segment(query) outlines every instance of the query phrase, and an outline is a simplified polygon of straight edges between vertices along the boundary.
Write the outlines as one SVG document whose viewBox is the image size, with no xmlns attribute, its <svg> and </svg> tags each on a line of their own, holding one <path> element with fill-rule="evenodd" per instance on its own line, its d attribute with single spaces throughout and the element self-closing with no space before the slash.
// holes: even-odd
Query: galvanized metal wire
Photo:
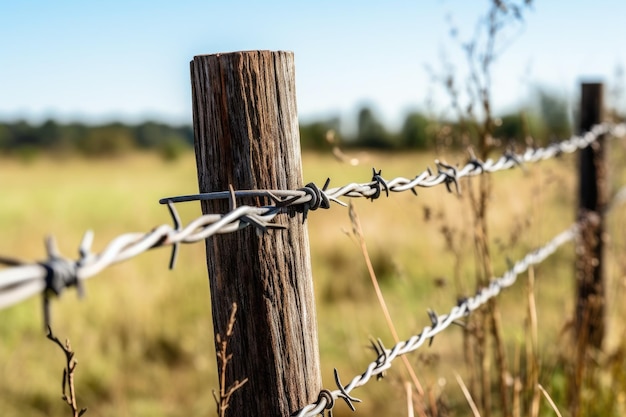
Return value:
<svg viewBox="0 0 626 417">
<path fill-rule="evenodd" d="M 342 197 L 376 199 L 384 192 L 388 197 L 389 193 L 410 191 L 417 195 L 416 188 L 428 188 L 444 184 L 449 191 L 459 191 L 459 180 L 465 177 L 469 177 L 506 170 L 528 163 L 533 163 L 576 151 L 584 148 L 595 142 L 600 136 L 621 137 L 626 136 L 626 124 L 603 123 L 596 125 L 587 133 L 540 148 L 529 148 L 523 153 L 506 152 L 496 160 L 489 159 L 482 161 L 472 154 L 464 167 L 456 167 L 439 160 L 435 160 L 436 172 L 429 168 L 412 178 L 399 177 L 389 180 L 383 178 L 380 171 L 373 170 L 372 181 L 365 183 L 351 183 L 340 187 L 328 188 L 330 179 L 321 189 L 312 183 L 298 190 L 243 190 L 235 191 L 235 197 L 265 197 L 270 199 L 276 207 L 296 206 L 304 210 L 305 216 L 309 209 L 329 208 L 331 201 L 345 205 L 340 199 Z M 230 198 L 230 194 L 225 191 L 221 192 L 194 194 L 164 198 L 159 201 L 163 204 L 170 202 L 176 203 L 189 201 L 223 199 Z"/>
<path fill-rule="evenodd" d="M 360 400 L 351 396 L 351 391 L 358 387 L 365 385 L 373 376 L 380 376 L 391 367 L 393 361 L 398 357 L 414 351 L 455 322 L 471 313 L 495 297 L 504 289 L 513 285 L 519 275 L 526 271 L 531 266 L 539 264 L 556 251 L 559 247 L 572 240 L 578 235 L 579 224 L 574 224 L 564 231 L 557 235 L 544 246 L 528 254 L 514 265 L 500 277 L 492 279 L 489 285 L 479 290 L 474 296 L 460 300 L 447 314 L 438 315 L 431 310 L 427 311 L 432 324 L 423 328 L 420 333 L 398 343 L 390 349 L 386 348 L 380 340 L 373 344 L 374 348 L 378 355 L 375 360 L 369 363 L 363 373 L 354 377 L 347 385 L 343 386 L 335 369 L 335 381 L 338 389 L 331 391 L 326 389 L 321 391 L 316 402 L 310 404 L 304 407 L 296 413 L 297 417 L 313 417 L 333 408 L 336 400 L 343 399 L 353 411 L 355 402 L 360 402 Z"/>
<path fill-rule="evenodd" d="M 79 258 L 76 260 L 60 256 L 52 239 L 48 245 L 48 259 L 41 262 L 14 261 L 0 258 L 0 262 L 11 266 L 0 271 L 0 309 L 10 306 L 38 293 L 59 294 L 64 288 L 73 286 L 80 287 L 81 282 L 97 274 L 110 265 L 136 256 L 145 251 L 159 247 L 173 245 L 173 251 L 170 266 L 174 263 L 178 244 L 196 242 L 216 234 L 229 233 L 251 225 L 259 231 L 285 227 L 273 222 L 277 214 L 292 210 L 302 212 L 305 220 L 309 211 L 329 207 L 331 201 L 345 206 L 340 197 L 378 199 L 383 193 L 410 191 L 416 194 L 417 187 L 432 187 L 445 184 L 449 191 L 458 190 L 460 178 L 506 170 L 525 163 L 541 161 L 565 153 L 570 153 L 588 146 L 602 135 L 626 136 L 626 124 L 603 123 L 595 126 L 587 133 L 541 148 L 530 148 L 520 154 L 505 152 L 499 159 L 482 161 L 473 156 L 465 166 L 458 168 L 436 160 L 437 173 L 427 169 L 412 179 L 401 177 L 385 181 L 380 171 L 373 170 L 372 180 L 367 183 L 353 183 L 329 189 L 329 179 L 321 189 L 312 182 L 297 190 L 242 190 L 164 198 L 159 202 L 168 204 L 175 226 L 161 225 L 146 233 L 127 233 L 116 238 L 99 254 L 90 253 L 94 234 L 87 232 L 79 248 Z M 228 213 L 202 215 L 183 228 L 172 203 L 208 199 L 229 199 L 231 208 Z M 244 205 L 237 208 L 236 198 L 250 196 L 267 198 L 272 203 L 261 207 Z"/>
<path fill-rule="evenodd" d="M 0 310 L 36 294 L 43 294 L 45 319 L 48 323 L 47 305 L 50 294 L 58 295 L 67 287 L 77 287 L 80 294 L 83 281 L 97 274 L 111 265 L 131 258 L 151 249 L 166 246 L 173 246 L 170 267 L 174 265 L 179 244 L 197 242 L 217 234 L 230 233 L 252 225 L 258 232 L 285 227 L 273 222 L 277 214 L 291 210 L 300 211 L 305 219 L 309 211 L 329 207 L 331 201 L 343 205 L 341 197 L 378 199 L 383 193 L 411 191 L 415 194 L 418 187 L 433 187 L 444 184 L 449 191 L 459 191 L 459 179 L 506 170 L 523 164 L 549 159 L 564 153 L 570 153 L 591 145 L 602 135 L 626 136 L 626 124 L 604 124 L 596 125 L 588 133 L 542 148 L 530 148 L 520 154 L 505 152 L 499 159 L 482 161 L 472 155 L 466 165 L 460 168 L 435 160 L 437 172 L 427 169 L 412 179 L 400 177 L 385 181 L 380 171 L 373 170 L 372 181 L 365 183 L 353 183 L 329 189 L 329 179 L 321 189 L 312 182 L 299 190 L 242 190 L 164 198 L 160 202 L 168 205 L 174 225 L 161 225 L 146 233 L 127 233 L 113 239 L 99 255 L 91 252 L 93 233 L 87 230 L 79 247 L 79 259 L 71 259 L 60 255 L 53 238 L 46 241 L 48 260 L 32 263 L 0 256 L 0 263 L 10 266 L 0 271 Z M 577 235 L 579 225 L 575 224 L 555 237 L 544 246 L 528 254 L 502 276 L 493 280 L 473 296 L 462 300 L 446 314 L 440 315 L 428 310 L 432 325 L 424 327 L 420 333 L 387 349 L 380 340 L 373 344 L 378 356 L 361 375 L 355 376 L 349 384 L 343 385 L 335 369 L 336 391 L 322 390 L 317 401 L 306 406 L 298 412 L 298 416 L 314 416 L 332 409 L 337 399 L 342 399 L 354 410 L 353 403 L 361 401 L 349 395 L 352 390 L 367 383 L 374 376 L 379 376 L 390 367 L 394 359 L 417 349 L 457 320 L 466 316 L 515 282 L 517 277 L 531 266 L 542 262 L 562 245 L 570 241 Z M 224 214 L 208 214 L 198 217 L 183 228 L 173 204 L 177 202 L 213 199 L 230 199 L 230 211 Z M 236 198 L 251 196 L 267 198 L 271 203 L 264 206 L 237 206 Z M 616 200 L 624 200 L 625 192 L 616 195 Z"/>
<path fill-rule="evenodd" d="M 81 281 L 92 277 L 111 265 L 131 258 L 151 249 L 170 245 L 174 247 L 170 264 L 172 268 L 175 260 L 177 245 L 183 243 L 194 243 L 216 234 L 233 232 L 251 224 L 261 230 L 283 227 L 271 222 L 278 212 L 274 209 L 245 206 L 235 208 L 227 214 L 209 214 L 198 217 L 183 228 L 175 210 L 170 206 L 175 225 L 161 225 L 146 233 L 126 233 L 112 240 L 100 254 L 94 254 L 90 251 L 93 240 L 93 234 L 90 230 L 85 234 L 79 248 L 79 258 L 74 260 L 60 256 L 53 239 L 48 239 L 47 247 L 48 259 L 42 262 L 21 264 L 0 270 L 0 309 L 10 306 L 38 293 L 47 292 L 59 295 L 64 288 L 79 285 Z"/>
</svg>

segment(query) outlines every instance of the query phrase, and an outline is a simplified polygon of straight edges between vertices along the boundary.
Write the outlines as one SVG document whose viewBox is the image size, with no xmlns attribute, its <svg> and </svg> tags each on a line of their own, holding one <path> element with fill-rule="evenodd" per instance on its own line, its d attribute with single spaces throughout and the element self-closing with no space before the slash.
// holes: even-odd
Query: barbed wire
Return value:
<svg viewBox="0 0 626 417">
<path fill-rule="evenodd" d="M 183 228 L 177 213 L 172 205 L 167 205 L 174 220 L 174 227 L 165 224 L 155 228 L 149 233 L 129 233 L 121 235 L 111 241 L 101 253 L 97 254 L 90 253 L 94 234 L 90 231 L 86 232 L 79 247 L 79 260 L 74 260 L 61 256 L 52 237 L 48 238 L 46 244 L 48 260 L 36 263 L 27 263 L 7 258 L 0 258 L 0 262 L 14 266 L 0 271 L 0 309 L 10 306 L 38 293 L 44 293 L 44 302 L 52 295 L 60 295 L 65 288 L 75 286 L 79 288 L 82 281 L 95 275 L 112 264 L 124 261 L 148 250 L 165 246 L 173 246 L 169 268 L 173 268 L 176 258 L 178 245 L 182 243 L 194 243 L 216 234 L 233 232 L 251 224 L 261 231 L 285 227 L 271 222 L 278 212 L 274 209 L 247 206 L 235 207 L 233 198 L 231 211 L 225 215 L 209 214 L 198 217 Z"/>
<path fill-rule="evenodd" d="M 436 172 L 428 168 L 413 178 L 399 177 L 386 181 L 378 170 L 373 169 L 372 181 L 365 183 L 351 183 L 340 187 L 328 188 L 330 180 L 329 178 L 321 189 L 313 182 L 298 190 L 235 190 L 235 197 L 262 197 L 269 198 L 277 208 L 295 206 L 302 210 L 306 218 L 307 211 L 322 208 L 329 208 L 331 201 L 346 206 L 339 198 L 344 197 L 356 198 L 361 197 L 373 200 L 379 198 L 384 190 L 386 197 L 391 192 L 399 192 L 410 191 L 417 195 L 416 187 L 427 188 L 444 184 L 449 191 L 460 191 L 459 180 L 464 177 L 469 177 L 506 170 L 528 163 L 538 162 L 585 148 L 596 141 L 601 136 L 622 137 L 626 136 L 626 124 L 601 123 L 594 126 L 585 134 L 554 143 L 546 147 L 528 148 L 523 153 L 505 152 L 496 160 L 488 159 L 484 161 L 478 159 L 470 150 L 470 158 L 465 166 L 458 168 L 439 160 L 435 160 Z M 230 198 L 230 192 L 224 191 L 168 197 L 160 200 L 161 204 L 208 200 L 216 200 Z"/>
<path fill-rule="evenodd" d="M 427 310 L 432 326 L 425 326 L 420 333 L 398 343 L 390 349 L 385 348 L 380 339 L 371 343 L 377 354 L 376 359 L 370 363 L 362 374 L 354 377 L 351 382 L 344 386 L 341 382 L 336 368 L 334 373 L 337 390 L 332 391 L 325 389 L 321 391 L 316 402 L 310 404 L 293 414 L 298 417 L 312 417 L 317 416 L 328 410 L 332 410 L 336 400 L 343 399 L 354 412 L 355 409 L 353 403 L 361 401 L 351 396 L 350 391 L 365 384 L 374 376 L 381 377 L 385 371 L 391 367 L 392 361 L 398 357 L 414 351 L 455 322 L 469 314 L 495 297 L 504 289 L 511 286 L 516 282 L 517 276 L 526 271 L 529 267 L 539 264 L 556 251 L 559 247 L 572 240 L 578 235 L 579 224 L 573 224 L 569 228 L 557 235 L 545 245 L 529 253 L 522 259 L 514 264 L 500 277 L 492 279 L 488 286 L 481 289 L 472 297 L 460 299 L 456 306 L 452 307 L 448 314 L 437 315 L 433 310 Z"/>
<path fill-rule="evenodd" d="M 174 225 L 161 225 L 146 233 L 126 233 L 114 239 L 98 254 L 91 253 L 94 233 L 87 230 L 79 246 L 79 259 L 73 260 L 61 255 L 52 236 L 46 240 L 47 261 L 32 263 L 0 256 L 0 263 L 10 266 L 0 271 L 0 310 L 39 293 L 43 294 L 45 324 L 49 326 L 49 300 L 52 295 L 60 295 L 65 288 L 76 286 L 81 295 L 83 281 L 97 274 L 109 266 L 131 258 L 151 249 L 172 245 L 170 268 L 174 266 L 179 244 L 198 242 L 216 234 L 230 233 L 252 225 L 260 234 L 270 229 L 281 229 L 286 227 L 272 222 L 277 214 L 291 211 L 301 212 L 305 220 L 309 211 L 321 208 L 329 209 L 331 201 L 343 205 L 341 197 L 376 199 L 383 193 L 411 191 L 417 196 L 416 187 L 434 187 L 444 183 L 449 192 L 458 191 L 460 178 L 506 170 L 526 163 L 544 160 L 587 147 L 606 134 L 617 137 L 626 135 L 626 124 L 615 125 L 606 123 L 595 126 L 587 133 L 541 148 L 530 148 L 520 154 L 507 151 L 499 159 L 482 161 L 471 153 L 468 163 L 460 168 L 436 160 L 437 173 L 428 168 L 412 179 L 400 177 L 385 181 L 381 172 L 374 169 L 371 182 L 359 184 L 355 183 L 328 189 L 330 179 L 320 188 L 311 182 L 299 190 L 240 190 L 164 198 L 159 202 L 168 206 Z M 576 236 L 579 227 L 575 224 L 554 238 L 546 245 L 529 254 L 510 268 L 503 276 L 493 279 L 490 284 L 471 297 L 460 300 L 447 314 L 439 315 L 428 309 L 432 325 L 424 327 L 421 333 L 397 344 L 391 349 L 385 348 L 381 340 L 372 343 L 378 356 L 361 375 L 354 377 L 348 385 L 343 385 L 335 368 L 335 380 L 338 390 L 322 390 L 316 402 L 306 406 L 298 412 L 298 416 L 314 416 L 333 408 L 336 400 L 341 398 L 354 410 L 353 403 L 361 401 L 349 395 L 352 390 L 367 383 L 373 375 L 380 377 L 395 358 L 415 350 L 459 319 L 466 316 L 515 282 L 517 277 L 531 266 L 541 263 L 559 247 Z M 204 214 L 183 227 L 173 204 L 180 201 L 230 199 L 229 211 L 224 214 Z M 273 203 L 265 206 L 237 206 L 236 200 L 241 197 L 266 197 Z M 626 192 L 619 192 L 617 199 L 624 199 Z"/>
<path fill-rule="evenodd" d="M 46 312 L 48 299 L 52 295 L 59 295 L 65 288 L 75 286 L 79 288 L 82 281 L 95 275 L 110 265 L 126 260 L 148 250 L 169 245 L 173 246 L 170 268 L 174 265 L 179 244 L 197 242 L 213 235 L 233 232 L 249 226 L 255 227 L 258 232 L 286 227 L 272 222 L 277 214 L 292 211 L 301 212 L 305 221 L 309 211 L 321 208 L 329 209 L 331 201 L 345 205 L 339 198 L 344 197 L 363 197 L 374 200 L 385 194 L 410 190 L 417 195 L 416 187 L 433 187 L 444 183 L 449 191 L 459 191 L 458 181 L 464 177 L 506 170 L 525 163 L 548 159 L 564 153 L 570 153 L 588 146 L 598 139 L 601 135 L 626 136 L 626 124 L 603 123 L 595 126 L 587 133 L 556 143 L 544 148 L 530 148 L 521 154 L 506 152 L 496 161 L 491 160 L 481 161 L 471 154 L 469 162 L 461 169 L 436 160 L 437 172 L 433 173 L 429 168 L 412 179 L 401 177 L 385 181 L 380 171 L 373 170 L 372 182 L 360 184 L 354 183 L 329 189 L 329 179 L 321 189 L 312 182 L 297 190 L 241 190 L 165 198 L 159 201 L 163 204 L 167 204 L 175 226 L 161 225 L 146 233 L 126 233 L 112 240 L 100 254 L 90 253 L 94 233 L 87 231 L 80 246 L 78 261 L 61 256 L 53 239 L 49 239 L 47 245 L 48 260 L 32 263 L 1 257 L 0 262 L 10 266 L 0 271 L 0 309 L 10 306 L 38 293 L 44 293 L 44 307 Z M 183 228 L 173 203 L 179 202 L 212 199 L 230 199 L 230 211 L 224 214 L 208 214 L 198 217 Z M 246 205 L 237 207 L 236 198 L 249 196 L 269 198 L 274 204 L 259 207 Z"/>
</svg>

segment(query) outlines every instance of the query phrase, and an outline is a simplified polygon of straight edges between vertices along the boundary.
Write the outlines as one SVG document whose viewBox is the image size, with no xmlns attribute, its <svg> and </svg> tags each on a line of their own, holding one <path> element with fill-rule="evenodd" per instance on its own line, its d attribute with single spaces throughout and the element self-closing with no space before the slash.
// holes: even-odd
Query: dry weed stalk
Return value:
<svg viewBox="0 0 626 417">
<path fill-rule="evenodd" d="M 559 411 L 554 402 L 548 393 L 543 387 L 541 384 L 536 385 L 538 388 L 543 394 L 550 405 L 557 416 L 558 417 L 562 417 L 561 413 Z"/>
<path fill-rule="evenodd" d="M 463 393 L 463 394 L 467 401 L 472 411 L 473 416 L 476 417 L 480 417 L 480 413 L 467 387 L 459 374 L 455 372 L 454 374 L 457 381 Z"/>
<path fill-rule="evenodd" d="M 74 357 L 74 350 L 73 352 L 68 338 L 64 345 L 57 337 L 53 335 L 51 328 L 48 325 L 46 337 L 60 347 L 66 356 L 66 366 L 63 371 L 62 390 L 62 398 L 68 405 L 71 408 L 73 417 L 81 417 L 87 410 L 86 408 L 78 409 L 74 384 L 74 373 L 77 365 L 77 361 Z"/>
<path fill-rule="evenodd" d="M 451 33 L 464 52 L 467 75 L 465 82 L 458 82 L 459 75 L 454 73 L 454 67 L 448 62 L 444 62 L 444 77 L 434 77 L 442 84 L 450 99 L 452 109 L 458 118 L 460 142 L 464 145 L 476 144 L 479 159 L 484 160 L 499 143 L 492 137 L 495 127 L 491 95 L 493 66 L 496 60 L 509 45 L 512 38 L 506 35 L 521 27 L 525 10 L 531 6 L 531 1 L 500 0 L 491 2 L 487 12 L 478 22 L 474 36 L 465 41 L 458 39 L 456 27 L 451 27 Z M 491 353 L 495 358 L 499 379 L 500 407 L 504 416 L 511 416 L 509 382 L 510 378 L 504 345 L 500 312 L 495 299 L 489 301 L 486 309 L 478 311 L 468 319 L 468 324 L 464 333 L 464 346 L 467 364 L 470 369 L 470 390 L 479 403 L 482 414 L 486 417 L 490 416 L 492 407 L 491 390 Z M 489 175 L 481 175 L 476 185 L 469 181 L 469 198 L 474 221 L 473 228 L 476 268 L 476 288 L 486 285 L 493 275 L 488 226 L 488 205 L 492 192 L 491 181 Z"/>
<path fill-rule="evenodd" d="M 233 394 L 247 383 L 248 378 L 245 378 L 241 381 L 237 380 L 230 386 L 226 388 L 226 371 L 228 364 L 232 358 L 232 354 L 227 353 L 228 342 L 232 336 L 236 318 L 237 304 L 233 302 L 226 333 L 224 338 L 218 333 L 216 337 L 217 353 L 219 372 L 219 380 L 220 386 L 219 397 L 213 389 L 213 395 L 217 408 L 217 413 L 219 417 L 225 417 L 227 408 L 228 408 L 230 399 Z"/>
<path fill-rule="evenodd" d="M 407 380 L 404 385 L 405 385 L 405 389 L 407 398 L 407 416 L 410 417 L 414 417 L 414 411 L 412 391 L 411 383 Z"/>
<path fill-rule="evenodd" d="M 539 403 L 540 399 L 539 384 L 539 371 L 540 373 L 538 338 L 538 323 L 536 307 L 535 292 L 535 276 L 534 267 L 528 268 L 528 328 L 530 335 L 530 343 L 527 343 L 526 360 L 526 366 L 531 368 L 527 371 L 528 377 L 527 386 L 532 387 L 532 392 L 530 410 L 530 417 L 537 417 L 539 414 Z"/>
<path fill-rule="evenodd" d="M 348 164 L 352 166 L 358 166 L 365 159 L 363 154 L 359 157 L 347 155 L 340 147 L 337 139 L 335 130 L 331 129 L 326 132 L 325 140 L 332 146 L 332 153 L 335 158 L 340 162 Z"/>
<path fill-rule="evenodd" d="M 353 205 L 349 204 L 349 214 L 352 226 L 353 235 L 357 238 L 363 256 L 379 303 L 382 309 L 385 319 L 396 344 L 400 341 L 399 337 L 394 325 L 385 301 L 369 255 L 365 241 L 359 218 Z M 424 390 L 414 370 L 406 356 L 402 356 L 401 359 L 419 396 L 419 407 L 417 407 L 417 411 L 420 417 L 426 417 L 426 413 L 424 403 Z M 436 398 L 429 396 L 430 401 L 430 415 L 438 415 Z M 405 386 L 410 386 L 410 382 L 405 381 Z M 411 407 L 410 411 L 412 414 L 413 410 Z"/>
</svg>

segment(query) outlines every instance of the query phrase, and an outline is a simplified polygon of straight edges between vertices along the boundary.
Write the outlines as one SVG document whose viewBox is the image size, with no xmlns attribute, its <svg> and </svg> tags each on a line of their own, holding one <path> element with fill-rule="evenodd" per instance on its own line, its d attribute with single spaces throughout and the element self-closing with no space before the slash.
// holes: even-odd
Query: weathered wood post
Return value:
<svg viewBox="0 0 626 417">
<path fill-rule="evenodd" d="M 215 334 L 225 335 L 232 303 L 236 301 L 238 308 L 234 333 L 228 347 L 233 356 L 226 373 L 226 386 L 248 377 L 248 382 L 230 398 L 229 416 L 286 416 L 316 399 L 321 386 L 316 318 L 307 230 L 300 216 L 279 215 L 278 222 L 288 228 L 260 234 L 253 227 L 206 239 L 206 249 L 214 329 Z M 295 70 L 293 52 L 250 51 L 196 56 L 191 63 L 195 148 L 200 192 L 225 191 L 231 185 L 236 189 L 296 189 L 303 186 L 295 91 Z M 202 203 L 202 213 L 224 213 L 228 211 L 228 201 L 206 201 Z M 264 204 L 258 199 L 247 200 L 247 204 Z"/>
<path fill-rule="evenodd" d="M 604 336 L 604 320 L 605 292 L 603 274 L 604 213 L 608 202 L 608 189 L 604 137 L 599 137 L 595 143 L 580 151 L 579 164 L 579 199 L 577 215 L 580 230 L 576 245 L 576 292 L 574 333 L 575 339 L 575 353 L 572 365 L 573 374 L 569 381 L 569 408 L 571 417 L 580 416 L 581 404 L 581 392 L 584 376 L 588 367 L 594 365 L 588 358 L 589 348 L 601 349 Z M 603 121 L 603 85 L 599 83 L 582 83 L 579 128 L 580 133 L 586 133 L 596 124 Z"/>
<path fill-rule="evenodd" d="M 576 302 L 575 327 L 577 338 L 584 338 L 586 344 L 600 349 L 604 336 L 604 302 L 603 255 L 604 213 L 608 203 L 608 189 L 604 139 L 602 135 L 593 145 L 581 150 L 579 162 L 579 204 L 577 217 L 582 226 L 577 251 Z M 603 121 L 603 85 L 599 83 L 583 83 L 581 91 L 581 103 L 579 129 L 581 133 L 585 133 L 595 125 Z"/>
</svg>

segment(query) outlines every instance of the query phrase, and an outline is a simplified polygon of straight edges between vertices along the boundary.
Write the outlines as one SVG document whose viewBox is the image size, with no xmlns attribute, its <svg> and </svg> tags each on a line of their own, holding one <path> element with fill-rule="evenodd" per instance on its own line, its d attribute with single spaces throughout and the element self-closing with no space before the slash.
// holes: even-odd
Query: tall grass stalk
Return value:
<svg viewBox="0 0 626 417">
<path fill-rule="evenodd" d="M 393 337 L 396 344 L 400 342 L 399 337 L 392 320 L 381 290 L 368 252 L 360 221 L 353 204 L 349 205 L 349 214 L 352 226 L 353 232 L 358 241 L 362 253 L 379 303 L 383 312 L 388 327 Z M 406 356 L 402 356 L 401 358 L 406 369 L 420 397 L 423 397 L 424 391 L 422 386 L 416 375 L 414 370 Z M 418 412 L 425 417 L 423 410 L 419 407 Z"/>
<path fill-rule="evenodd" d="M 463 393 L 463 394 L 467 401 L 469 406 L 472 411 L 474 417 L 481 417 L 480 413 L 467 387 L 459 374 L 455 372 L 454 374 L 457 381 Z"/>
<path fill-rule="evenodd" d="M 557 416 L 558 417 L 562 417 L 562 416 L 556 405 L 548 393 L 541 384 L 536 385 L 548 402 Z"/>
</svg>

